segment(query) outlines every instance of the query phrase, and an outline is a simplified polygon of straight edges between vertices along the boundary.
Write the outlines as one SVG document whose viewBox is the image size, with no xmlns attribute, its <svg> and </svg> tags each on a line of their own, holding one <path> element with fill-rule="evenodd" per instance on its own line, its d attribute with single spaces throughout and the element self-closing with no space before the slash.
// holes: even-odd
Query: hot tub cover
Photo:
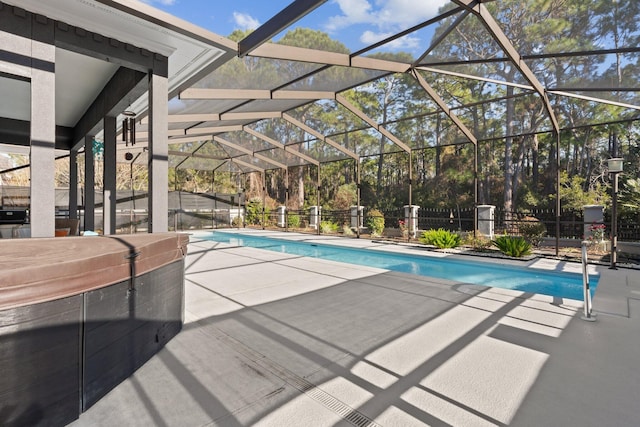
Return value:
<svg viewBox="0 0 640 427">
<path fill-rule="evenodd" d="M 189 238 L 187 234 L 175 233 L 153 233 L 145 234 L 87 237 L 40 238 L 3 240 L 1 245 L 0 262 L 0 309 L 12 308 L 72 296 L 130 279 L 132 272 L 137 276 L 184 258 Z"/>
</svg>

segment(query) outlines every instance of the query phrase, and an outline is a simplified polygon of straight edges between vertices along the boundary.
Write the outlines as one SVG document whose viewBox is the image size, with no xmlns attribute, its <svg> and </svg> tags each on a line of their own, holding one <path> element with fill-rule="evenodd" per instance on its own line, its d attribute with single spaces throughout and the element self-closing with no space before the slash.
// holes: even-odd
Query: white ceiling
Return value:
<svg viewBox="0 0 640 427">
<path fill-rule="evenodd" d="M 58 48 L 56 52 L 56 82 L 55 86 L 56 96 L 56 124 L 62 126 L 73 127 L 78 121 L 108 81 L 118 69 L 117 65 Z M 0 77 L 0 99 L 12 101 L 0 103 L 0 117 L 29 121 L 31 116 L 31 99 L 30 82 L 6 77 Z"/>
<path fill-rule="evenodd" d="M 100 0 L 3 0 L 3 2 L 109 37 L 167 56 L 169 60 L 169 91 L 179 87 L 184 81 L 228 52 L 235 52 L 236 45 L 231 41 L 134 0 L 114 0 L 107 2 L 115 7 L 107 6 Z M 75 125 L 117 69 L 116 65 L 97 59 L 58 48 L 56 52 L 56 124 L 70 127 Z M 0 77 L 0 99 L 12 101 L 0 103 L 0 117 L 24 120 L 30 120 L 30 86 L 28 82 Z M 147 110 L 147 97 L 143 96 L 132 107 L 139 115 Z"/>
<path fill-rule="evenodd" d="M 56 125 L 72 127 L 76 124 L 93 101 L 118 69 L 118 65 L 58 48 L 56 52 L 56 82 L 55 86 L 56 94 Z"/>
</svg>

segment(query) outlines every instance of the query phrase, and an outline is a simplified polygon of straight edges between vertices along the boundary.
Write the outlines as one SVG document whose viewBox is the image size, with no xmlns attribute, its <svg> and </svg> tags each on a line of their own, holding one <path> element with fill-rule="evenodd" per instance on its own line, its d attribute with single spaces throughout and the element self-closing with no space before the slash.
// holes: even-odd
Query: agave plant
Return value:
<svg viewBox="0 0 640 427">
<path fill-rule="evenodd" d="M 522 257 L 531 254 L 531 244 L 521 236 L 514 236 L 505 235 L 498 237 L 491 243 L 498 248 L 501 252 L 508 256 L 515 257 Z"/>
<path fill-rule="evenodd" d="M 461 238 L 459 234 L 451 232 L 447 230 L 441 229 L 433 229 L 424 231 L 421 236 L 420 241 L 425 244 L 435 246 L 440 249 L 449 248 L 454 248 L 460 245 Z"/>
</svg>

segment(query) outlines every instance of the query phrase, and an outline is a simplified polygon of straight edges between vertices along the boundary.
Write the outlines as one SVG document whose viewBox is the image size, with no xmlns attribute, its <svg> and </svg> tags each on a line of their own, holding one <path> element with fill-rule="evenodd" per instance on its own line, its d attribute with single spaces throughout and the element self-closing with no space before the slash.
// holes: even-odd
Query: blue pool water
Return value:
<svg viewBox="0 0 640 427">
<path fill-rule="evenodd" d="M 424 276 L 447 279 L 461 282 L 523 291 L 579 300 L 583 300 L 582 278 L 580 274 L 544 271 L 490 263 L 437 258 L 384 251 L 341 247 L 332 245 L 302 242 L 236 233 L 215 232 L 206 239 L 220 242 L 269 250 L 288 254 L 312 257 L 373 267 Z M 592 294 L 595 292 L 598 276 L 590 276 L 590 283 Z"/>
</svg>

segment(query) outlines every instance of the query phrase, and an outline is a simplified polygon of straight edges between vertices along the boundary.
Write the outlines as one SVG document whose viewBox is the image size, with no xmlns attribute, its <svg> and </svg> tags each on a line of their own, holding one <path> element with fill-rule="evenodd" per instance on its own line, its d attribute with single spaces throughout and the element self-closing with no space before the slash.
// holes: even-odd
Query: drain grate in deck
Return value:
<svg viewBox="0 0 640 427">
<path fill-rule="evenodd" d="M 215 337 L 256 364 L 280 378 L 290 385 L 318 402 L 338 415 L 344 420 L 358 427 L 381 427 L 379 424 L 365 415 L 354 409 L 332 395 L 319 388 L 312 383 L 272 361 L 262 354 L 257 352 L 215 327 L 214 333 Z M 208 333 L 213 329 L 207 328 Z"/>
</svg>

